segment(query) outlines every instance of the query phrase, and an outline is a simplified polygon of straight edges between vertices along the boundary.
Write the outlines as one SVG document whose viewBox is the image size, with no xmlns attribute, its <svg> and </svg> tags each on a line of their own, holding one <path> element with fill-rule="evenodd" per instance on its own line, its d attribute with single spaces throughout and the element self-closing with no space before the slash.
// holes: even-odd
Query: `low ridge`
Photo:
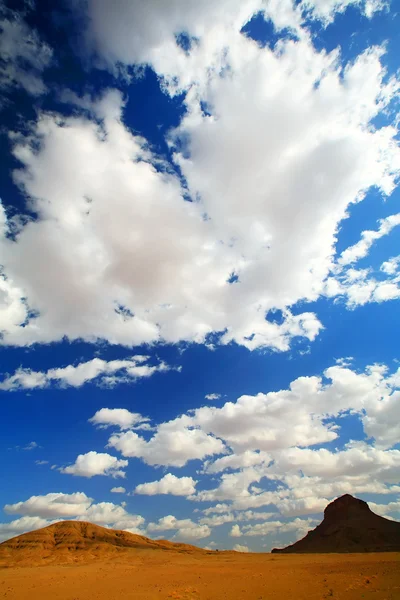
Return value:
<svg viewBox="0 0 400 600">
<path fill-rule="evenodd" d="M 32 531 L 13 538 L 0 544 L 0 566 L 8 566 L 12 564 L 24 565 L 57 564 L 63 564 L 111 558 L 135 550 L 159 550 L 190 553 L 201 553 L 205 551 L 194 546 L 162 540 L 155 541 L 143 536 L 130 533 L 126 531 L 109 529 L 88 522 L 74 521 L 62 521 L 38 530 Z"/>
<path fill-rule="evenodd" d="M 314 530 L 310 531 L 304 538 L 293 544 L 281 549 L 273 548 L 272 553 L 308 553 L 367 552 L 400 551 L 400 523 L 382 517 L 372 512 L 366 502 L 347 494 L 336 499 L 327 506 L 324 512 L 324 519 Z"/>
</svg>

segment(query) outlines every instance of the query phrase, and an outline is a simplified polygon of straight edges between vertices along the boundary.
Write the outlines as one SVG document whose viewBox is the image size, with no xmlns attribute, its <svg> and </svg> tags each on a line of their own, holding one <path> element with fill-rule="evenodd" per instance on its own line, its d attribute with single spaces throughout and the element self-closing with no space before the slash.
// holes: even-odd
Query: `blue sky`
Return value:
<svg viewBox="0 0 400 600">
<path fill-rule="evenodd" d="M 2 2 L 0 18 L 1 161 L 0 170 L 0 314 L 1 540 L 67 517 L 208 547 L 261 551 L 299 539 L 320 520 L 325 504 L 345 492 L 368 500 L 375 511 L 390 518 L 400 519 L 400 373 L 398 359 L 400 277 L 399 146 L 398 123 L 400 27 L 395 5 L 383 0 L 221 1 L 126 2 Z"/>
</svg>

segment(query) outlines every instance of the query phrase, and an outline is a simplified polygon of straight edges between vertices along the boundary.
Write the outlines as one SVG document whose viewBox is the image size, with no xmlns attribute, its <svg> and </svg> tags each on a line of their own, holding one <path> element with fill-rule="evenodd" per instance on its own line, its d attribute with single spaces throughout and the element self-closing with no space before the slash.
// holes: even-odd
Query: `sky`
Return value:
<svg viewBox="0 0 400 600">
<path fill-rule="evenodd" d="M 400 368 L 398 346 L 400 327 L 400 149 L 399 145 L 400 19 L 396 3 L 383 0 L 134 0 L 25 0 L 0 3 L 0 453 L 0 541 L 67 518 L 204 547 L 260 552 L 298 540 L 321 520 L 326 504 L 346 492 L 365 499 L 376 513 L 400 521 Z"/>
</svg>

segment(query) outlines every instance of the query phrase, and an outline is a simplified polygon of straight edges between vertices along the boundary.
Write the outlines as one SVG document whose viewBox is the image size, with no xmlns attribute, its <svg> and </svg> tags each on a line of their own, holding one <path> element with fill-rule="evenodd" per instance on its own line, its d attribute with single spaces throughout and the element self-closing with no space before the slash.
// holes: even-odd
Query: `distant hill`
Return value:
<svg viewBox="0 0 400 600">
<path fill-rule="evenodd" d="M 87 522 L 73 521 L 63 521 L 38 530 L 15 537 L 0 544 L 0 566 L 21 565 L 61 564 L 92 561 L 100 559 L 115 558 L 123 554 L 146 550 L 160 550 L 185 553 L 205 553 L 205 550 L 186 544 L 174 543 L 164 540 L 154 541 L 146 537 L 123 531 L 105 528 Z"/>
<path fill-rule="evenodd" d="M 273 553 L 324 553 L 400 551 L 400 523 L 379 516 L 372 512 L 367 503 L 346 493 L 328 505 L 324 512 L 324 519 L 315 529 L 311 531 L 301 540 L 283 549 L 272 549 Z"/>
</svg>

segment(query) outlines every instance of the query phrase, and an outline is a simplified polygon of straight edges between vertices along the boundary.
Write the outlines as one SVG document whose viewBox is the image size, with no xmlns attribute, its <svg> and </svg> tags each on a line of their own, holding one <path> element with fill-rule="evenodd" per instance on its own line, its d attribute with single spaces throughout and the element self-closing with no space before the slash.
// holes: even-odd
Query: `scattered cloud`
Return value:
<svg viewBox="0 0 400 600">
<path fill-rule="evenodd" d="M 214 393 L 210 393 L 205 396 L 205 399 L 211 401 L 217 400 L 221 398 L 221 394 Z"/>
<path fill-rule="evenodd" d="M 383 262 L 380 268 L 380 270 L 389 275 L 395 275 L 397 272 L 399 268 L 400 264 L 400 255 L 398 256 L 390 258 L 388 261 Z"/>
<path fill-rule="evenodd" d="M 0 523 L 0 542 L 4 541 L 11 538 L 33 530 L 39 529 L 46 526 L 50 524 L 55 521 L 49 521 L 45 519 L 39 517 L 33 516 L 25 516 L 7 523 Z"/>
<path fill-rule="evenodd" d="M 113 487 L 110 491 L 110 492 L 115 493 L 120 493 L 124 494 L 126 493 L 126 489 L 124 487 L 120 486 L 118 487 Z"/>
<path fill-rule="evenodd" d="M 161 518 L 155 523 L 149 523 L 147 527 L 147 532 L 152 532 L 175 531 L 172 539 L 176 541 L 190 541 L 205 538 L 210 536 L 211 530 L 207 525 L 195 523 L 190 519 L 178 519 L 172 515 L 168 515 Z"/>
<path fill-rule="evenodd" d="M 236 544 L 233 546 L 233 550 L 237 552 L 247 553 L 250 552 L 250 551 L 247 545 Z"/>
<path fill-rule="evenodd" d="M 380 225 L 377 231 L 368 230 L 361 233 L 361 240 L 354 245 L 344 250 L 338 260 L 338 265 L 343 266 L 356 262 L 367 255 L 371 247 L 375 241 L 390 233 L 394 227 L 400 225 L 400 213 L 395 214 L 380 220 Z"/>
<path fill-rule="evenodd" d="M 31 496 L 28 500 L 19 502 L 14 504 L 8 504 L 4 506 L 4 511 L 8 514 L 18 514 L 26 516 L 31 516 L 43 518 L 69 517 L 80 516 L 86 513 L 93 500 L 87 496 L 82 492 L 78 492 L 71 494 L 66 494 L 60 492 L 56 493 L 52 493 L 42 496 Z"/>
<path fill-rule="evenodd" d="M 103 429 L 113 426 L 118 426 L 121 430 L 146 428 L 151 426 L 145 424 L 150 420 L 148 418 L 144 417 L 138 413 L 133 413 L 126 409 L 117 408 L 113 409 L 103 408 L 96 412 L 94 416 L 89 419 L 89 422 Z"/>
<path fill-rule="evenodd" d="M 0 384 L 0 390 L 9 391 L 24 389 L 41 389 L 56 385 L 63 387 L 79 387 L 89 382 L 93 382 L 97 385 L 111 387 L 119 383 L 131 382 L 139 378 L 149 377 L 155 373 L 168 371 L 170 367 L 163 362 L 153 366 L 146 364 L 151 358 L 147 356 L 135 356 L 128 359 L 107 361 L 97 358 L 79 364 L 75 366 L 71 365 L 61 368 L 50 369 L 46 372 L 36 372 L 29 369 L 20 368 L 12 375 L 5 378 Z"/>
<path fill-rule="evenodd" d="M 87 453 L 78 455 L 74 464 L 64 467 L 59 469 L 61 473 L 90 478 L 97 475 L 110 476 L 115 478 L 120 477 L 125 478 L 125 473 L 122 469 L 128 465 L 128 460 L 120 460 L 106 453 L 99 453 L 95 451 L 91 451 Z"/>
<path fill-rule="evenodd" d="M 38 442 L 32 441 L 26 446 L 21 449 L 23 450 L 30 451 L 36 449 L 41 447 L 36 443 Z"/>
<path fill-rule="evenodd" d="M 272 533 L 276 534 L 277 532 L 282 533 L 295 532 L 298 539 L 304 537 L 310 529 L 312 529 L 317 525 L 319 521 L 314 519 L 301 519 L 297 518 L 292 521 L 287 522 L 273 521 L 252 525 L 245 526 L 244 531 L 239 535 L 252 536 L 264 536 Z"/>
<path fill-rule="evenodd" d="M 232 537 L 240 537 L 243 535 L 238 524 L 234 524 L 231 529 L 229 535 Z"/>
<path fill-rule="evenodd" d="M 58 493 L 52 493 L 42 496 L 33 496 L 27 500 L 5 506 L 4 511 L 11 515 L 18 514 L 24 516 L 9 523 L 0 523 L 0 539 L 4 540 L 19 534 L 46 526 L 58 521 L 62 518 L 91 522 L 100 525 L 117 529 L 121 529 L 135 533 L 143 534 L 145 520 L 142 516 L 128 513 L 124 507 L 108 502 L 94 503 L 83 491 L 70 494 Z"/>
<path fill-rule="evenodd" d="M 150 465 L 159 465 L 181 467 L 191 460 L 204 458 L 215 454 L 221 454 L 226 450 L 222 441 L 193 426 L 189 417 L 182 417 L 169 422 L 160 424 L 157 428 L 156 433 L 148 441 L 134 432 L 130 431 L 114 434 L 109 438 L 108 447 L 112 447 L 121 452 L 123 456 L 140 458 Z"/>
<path fill-rule="evenodd" d="M 31 95 L 38 96 L 46 92 L 46 87 L 42 79 L 42 72 L 51 64 L 53 52 L 51 48 L 41 40 L 37 32 L 29 27 L 22 17 L 5 9 L 3 4 L 0 8 L 0 54 L 2 59 L 0 69 L 0 88 L 3 93 L 14 87 L 22 88 Z"/>
<path fill-rule="evenodd" d="M 166 494 L 177 496 L 189 496 L 195 493 L 197 480 L 196 482 L 192 477 L 178 477 L 168 472 L 163 478 L 158 481 L 156 481 L 140 484 L 135 488 L 135 494 L 149 495 Z"/>
</svg>

